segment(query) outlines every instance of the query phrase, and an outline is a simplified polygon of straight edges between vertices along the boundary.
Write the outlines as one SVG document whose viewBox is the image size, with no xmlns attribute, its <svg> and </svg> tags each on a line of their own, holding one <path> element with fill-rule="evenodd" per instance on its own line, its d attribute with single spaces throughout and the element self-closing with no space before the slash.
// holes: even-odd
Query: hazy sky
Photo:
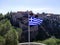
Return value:
<svg viewBox="0 0 60 45">
<path fill-rule="evenodd" d="M 37 12 L 41 13 L 42 12 L 51 13 L 55 13 L 60 14 L 60 0 L 0 0 L 0 13 L 4 13 L 4 14 L 11 11 L 17 12 L 15 11 L 22 11 L 31 10 L 36 13 Z"/>
</svg>

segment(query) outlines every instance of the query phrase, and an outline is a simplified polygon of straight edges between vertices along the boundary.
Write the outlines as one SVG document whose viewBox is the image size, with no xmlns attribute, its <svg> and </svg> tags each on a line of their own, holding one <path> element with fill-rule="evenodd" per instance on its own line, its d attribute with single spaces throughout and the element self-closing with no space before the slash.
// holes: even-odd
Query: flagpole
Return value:
<svg viewBox="0 0 60 45">
<path fill-rule="evenodd" d="M 29 12 L 27 10 L 28 14 L 28 41 L 29 45 L 30 45 L 30 31 L 29 20 Z"/>
</svg>

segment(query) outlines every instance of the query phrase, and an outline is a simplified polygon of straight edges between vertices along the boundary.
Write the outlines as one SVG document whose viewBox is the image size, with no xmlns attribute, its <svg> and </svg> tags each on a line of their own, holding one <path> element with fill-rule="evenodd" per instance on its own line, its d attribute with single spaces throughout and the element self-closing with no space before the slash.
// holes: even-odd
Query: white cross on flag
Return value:
<svg viewBox="0 0 60 45">
<path fill-rule="evenodd" d="M 30 17 L 29 20 L 29 25 L 40 25 L 41 24 L 43 20 L 38 18 Z"/>
</svg>

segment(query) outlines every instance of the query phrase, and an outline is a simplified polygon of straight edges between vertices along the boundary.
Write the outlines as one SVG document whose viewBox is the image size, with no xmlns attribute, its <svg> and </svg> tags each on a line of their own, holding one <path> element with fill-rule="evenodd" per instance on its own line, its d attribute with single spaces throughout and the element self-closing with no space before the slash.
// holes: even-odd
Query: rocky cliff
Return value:
<svg viewBox="0 0 60 45">
<path fill-rule="evenodd" d="M 43 19 L 43 23 L 40 25 L 34 26 L 30 26 L 30 30 L 32 31 L 30 31 L 31 35 L 30 34 L 31 38 L 31 41 L 36 40 L 43 40 L 52 36 L 55 36 L 56 38 L 60 38 L 60 15 L 58 14 L 52 14 L 50 13 L 51 14 L 47 13 L 38 14 L 40 13 L 35 14 L 31 11 L 28 12 L 26 11 L 27 12 L 23 12 L 19 11 L 21 12 L 12 12 L 11 15 L 11 20 L 10 18 L 11 22 L 11 23 L 13 26 L 21 28 L 23 31 L 21 37 L 22 35 L 21 41 L 26 41 L 27 43 L 28 39 L 28 16 L 31 15 L 32 17 L 32 13 L 35 18 L 37 14 L 38 16 L 38 18 L 42 18 Z"/>
</svg>

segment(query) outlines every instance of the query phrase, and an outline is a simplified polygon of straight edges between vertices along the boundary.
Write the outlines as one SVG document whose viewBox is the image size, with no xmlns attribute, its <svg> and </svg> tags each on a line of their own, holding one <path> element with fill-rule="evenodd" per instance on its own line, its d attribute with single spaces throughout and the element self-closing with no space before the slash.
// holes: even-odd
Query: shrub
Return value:
<svg viewBox="0 0 60 45">
<path fill-rule="evenodd" d="M 5 40 L 1 35 L 0 38 L 0 45 L 5 45 Z"/>
<path fill-rule="evenodd" d="M 18 31 L 18 39 L 20 43 L 22 36 L 21 38 L 22 30 L 23 29 L 17 28 L 16 29 L 17 33 Z"/>
<path fill-rule="evenodd" d="M 56 44 L 59 45 L 60 45 L 60 39 L 56 39 Z"/>
<path fill-rule="evenodd" d="M 5 34 L 6 41 L 6 45 L 17 45 L 18 43 L 18 37 L 17 33 L 15 29 L 11 29 L 11 31 L 10 29 L 6 35 Z"/>
<path fill-rule="evenodd" d="M 47 45 L 60 45 L 60 39 L 52 38 L 50 38 L 43 41 L 38 40 L 40 41 L 37 41 L 37 42 L 46 44 Z"/>
<path fill-rule="evenodd" d="M 0 21 L 0 35 L 3 36 L 8 32 L 6 31 L 9 31 L 12 26 L 11 25 L 10 21 L 6 19 L 4 19 Z"/>
<path fill-rule="evenodd" d="M 50 38 L 45 40 L 42 42 L 48 45 L 56 45 L 56 39 L 54 38 Z"/>
</svg>

